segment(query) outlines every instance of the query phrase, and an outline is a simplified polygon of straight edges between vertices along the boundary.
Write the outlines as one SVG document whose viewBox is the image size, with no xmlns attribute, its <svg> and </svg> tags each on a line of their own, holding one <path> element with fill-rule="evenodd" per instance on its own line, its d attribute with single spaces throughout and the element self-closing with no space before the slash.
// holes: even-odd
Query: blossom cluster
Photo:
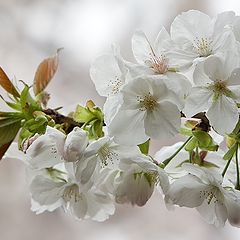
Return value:
<svg viewBox="0 0 240 240">
<path fill-rule="evenodd" d="M 60 207 L 77 218 L 104 221 L 114 213 L 115 205 L 127 203 L 139 206 L 145 205 L 157 187 L 164 198 L 167 208 L 177 205 L 181 207 L 195 208 L 208 223 L 222 228 L 227 220 L 231 224 L 240 228 L 240 177 L 238 157 L 240 138 L 239 106 L 240 102 L 240 16 L 236 16 L 234 12 L 223 12 L 212 18 L 202 12 L 191 10 L 177 16 L 171 24 L 170 33 L 162 27 L 155 41 L 149 40 L 141 30 L 135 32 L 132 38 L 132 50 L 136 62 L 126 61 L 121 55 L 119 47 L 114 45 L 111 53 L 100 56 L 93 63 L 90 69 L 90 75 L 98 93 L 107 98 L 102 111 L 89 101 L 85 108 L 79 105 L 74 113 L 69 114 L 78 124 L 67 131 L 47 116 L 49 111 L 45 111 L 46 127 L 43 131 L 35 131 L 27 125 L 27 130 L 22 135 L 20 149 L 25 153 L 21 155 L 27 166 L 29 187 L 32 199 L 32 210 L 38 213 L 55 210 Z M 148 149 L 152 139 L 163 141 L 173 137 L 181 133 L 187 140 L 161 149 L 153 156 L 149 155 Z"/>
</svg>

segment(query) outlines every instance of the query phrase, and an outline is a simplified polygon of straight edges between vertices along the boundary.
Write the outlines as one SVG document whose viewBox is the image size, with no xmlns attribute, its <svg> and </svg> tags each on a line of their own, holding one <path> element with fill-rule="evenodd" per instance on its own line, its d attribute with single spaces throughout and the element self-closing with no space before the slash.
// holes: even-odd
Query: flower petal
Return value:
<svg viewBox="0 0 240 240">
<path fill-rule="evenodd" d="M 177 134 L 180 127 L 181 122 L 180 119 L 181 116 L 177 106 L 170 102 L 166 101 L 161 101 L 163 102 L 160 102 L 158 107 L 157 107 L 152 111 L 148 111 L 146 116 L 145 123 L 145 129 L 146 133 L 149 137 L 163 140 L 169 137 L 174 136 Z"/>
<path fill-rule="evenodd" d="M 238 109 L 235 102 L 231 99 L 227 97 L 223 96 L 220 96 L 216 101 L 212 103 L 212 105 L 207 112 L 206 116 L 207 116 L 210 122 L 210 123 L 213 127 L 219 134 L 223 135 L 227 133 L 231 133 L 232 131 L 235 127 L 237 123 L 239 118 Z"/>
</svg>

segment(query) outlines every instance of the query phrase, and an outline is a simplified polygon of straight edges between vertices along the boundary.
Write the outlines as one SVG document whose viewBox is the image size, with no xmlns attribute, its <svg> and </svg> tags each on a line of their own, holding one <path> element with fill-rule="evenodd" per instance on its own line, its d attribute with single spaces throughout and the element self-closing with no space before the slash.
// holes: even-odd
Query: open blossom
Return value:
<svg viewBox="0 0 240 240">
<path fill-rule="evenodd" d="M 194 115 L 197 113 L 206 111 L 206 115 L 214 129 L 220 134 L 224 134 L 229 133 L 233 130 L 237 123 L 239 118 L 237 103 L 240 101 L 240 91 L 239 89 L 240 85 L 239 80 L 240 72 L 240 68 L 236 68 L 239 62 L 238 58 L 239 57 L 232 52 L 228 52 L 227 57 L 223 58 L 214 56 L 210 57 L 204 62 L 200 63 L 196 68 L 193 75 L 194 79 L 195 87 L 193 87 L 191 94 L 187 97 L 184 112 L 189 117 Z"/>
<path fill-rule="evenodd" d="M 154 190 L 155 186 L 160 184 L 162 191 L 165 192 L 168 190 L 169 184 L 167 174 L 160 168 L 153 163 L 149 157 L 143 155 L 139 156 L 133 159 L 127 158 L 123 160 L 120 165 L 120 171 L 115 179 L 115 189 L 113 194 L 117 203 L 132 203 L 130 204 L 135 205 L 141 206 L 145 205 L 151 196 Z"/>
<path fill-rule="evenodd" d="M 108 136 L 104 137 L 90 143 L 88 147 L 86 148 L 83 159 L 77 163 L 77 175 L 82 183 L 88 182 L 93 175 L 95 170 L 99 172 L 102 169 L 107 168 L 110 170 L 118 170 L 121 159 L 125 158 L 127 156 L 133 158 L 141 154 L 139 148 L 136 146 L 125 146 L 117 144 Z"/>
<path fill-rule="evenodd" d="M 222 187 L 222 178 L 220 174 L 212 170 L 210 171 L 209 169 L 203 168 L 190 164 L 184 164 L 183 166 L 189 174 L 182 177 L 174 181 L 170 186 L 165 199 L 167 203 L 172 203 L 177 205 L 192 208 L 196 208 L 197 210 L 204 218 L 209 224 L 213 224 L 217 227 L 222 227 L 225 223 L 227 219 L 232 225 L 240 226 L 240 192 L 229 187 Z"/>
<path fill-rule="evenodd" d="M 154 43 L 155 44 L 151 44 L 146 35 L 141 31 L 136 31 L 132 39 L 132 47 L 133 53 L 137 63 L 131 63 L 125 62 L 125 64 L 129 70 L 129 74 L 132 78 L 143 75 L 153 75 L 160 81 L 164 81 L 167 86 L 177 94 L 183 100 L 185 96 L 187 96 L 191 87 L 191 85 L 189 81 L 184 75 L 179 73 L 179 67 L 181 66 L 176 65 L 176 61 L 172 61 L 171 57 L 168 56 L 168 51 L 173 48 L 175 44 L 171 39 L 169 34 L 164 27 L 162 28 L 159 33 Z"/>
<path fill-rule="evenodd" d="M 186 67 L 190 67 L 194 62 L 194 61 L 203 60 L 208 57 L 230 49 L 236 49 L 236 44 L 234 35 L 231 29 L 226 28 L 220 29 L 215 26 L 216 19 L 211 19 L 208 15 L 196 10 L 190 10 L 179 15 L 175 18 L 171 26 L 171 37 L 174 42 L 180 47 L 173 49 L 171 55 L 176 62 L 180 61 L 182 64 L 183 62 Z M 219 20 L 221 17 L 219 15 Z"/>
<path fill-rule="evenodd" d="M 175 103 L 180 102 L 175 93 L 168 89 L 164 83 L 153 78 L 147 77 L 138 77 L 125 85 L 121 91 L 123 99 L 121 106 L 109 126 L 109 134 L 114 137 L 114 141 L 121 144 L 130 145 L 139 144 L 144 142 L 149 138 L 164 139 L 176 135 L 180 126 L 180 111 Z"/>
<path fill-rule="evenodd" d="M 128 80 L 127 73 L 128 75 L 128 70 L 125 65 L 123 60 L 117 48 L 114 48 L 112 54 L 106 54 L 99 57 L 92 63 L 90 70 L 90 75 L 96 89 L 100 96 L 108 97 L 107 98 L 103 108 L 105 116 L 105 122 L 107 126 L 115 114 L 121 103 L 121 99 L 119 96 L 119 92 L 124 85 Z"/>
<path fill-rule="evenodd" d="M 56 129 L 51 127 L 47 127 L 46 133 L 38 137 L 29 147 L 26 152 L 27 158 L 29 163 L 32 168 L 37 169 L 41 169 L 51 167 L 60 163 L 67 162 L 74 162 L 78 161 L 81 157 L 88 143 L 87 133 L 83 130 L 77 127 L 72 130 L 67 136 L 60 131 Z"/>
<path fill-rule="evenodd" d="M 98 221 L 103 221 L 107 219 L 111 215 L 114 213 L 114 206 L 110 197 L 106 194 L 98 190 L 93 186 L 81 185 L 75 177 L 74 172 L 68 174 L 68 170 L 66 173 L 61 175 L 56 178 L 48 177 L 41 175 L 37 175 L 32 181 L 30 185 L 30 190 L 34 204 L 33 210 L 38 211 L 41 209 L 41 211 L 48 210 L 52 207 L 58 207 L 62 206 L 65 210 L 70 213 L 74 216 L 79 219 L 90 219 Z M 72 162 L 67 164 L 73 164 Z"/>
</svg>

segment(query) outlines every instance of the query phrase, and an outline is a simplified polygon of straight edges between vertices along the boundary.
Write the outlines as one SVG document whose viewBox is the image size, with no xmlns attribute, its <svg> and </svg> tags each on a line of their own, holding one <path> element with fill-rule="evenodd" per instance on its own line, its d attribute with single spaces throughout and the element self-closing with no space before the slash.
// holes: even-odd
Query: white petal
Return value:
<svg viewBox="0 0 240 240">
<path fill-rule="evenodd" d="M 145 34 L 141 31 L 136 31 L 133 36 L 132 39 L 132 48 L 134 56 L 138 63 L 145 65 L 146 60 L 150 60 L 149 59 L 150 54 L 152 54 L 152 50 L 149 42 Z"/>
<path fill-rule="evenodd" d="M 240 68 L 237 68 L 233 70 L 230 77 L 229 78 L 227 82 L 228 86 L 236 85 L 240 85 Z"/>
<path fill-rule="evenodd" d="M 227 219 L 227 210 L 225 206 L 222 203 L 218 202 L 214 202 L 214 200 L 211 201 L 209 205 L 208 200 L 205 200 L 201 206 L 197 207 L 197 209 L 198 211 L 207 222 L 207 223 L 215 225 L 217 227 L 223 227 Z"/>
<path fill-rule="evenodd" d="M 218 57 L 214 56 L 211 56 L 205 60 L 204 63 L 204 70 L 206 74 L 212 81 L 219 80 L 226 80 L 228 77 L 229 76 L 227 72 L 226 71 L 225 67 L 223 65 L 223 60 Z"/>
<path fill-rule="evenodd" d="M 86 184 L 91 178 L 96 168 L 97 162 L 97 156 L 94 155 L 86 159 L 83 159 L 77 163 L 76 174 L 76 176 L 77 180 L 81 182 L 81 184 Z"/>
<path fill-rule="evenodd" d="M 166 195 L 166 199 L 164 199 L 168 202 L 171 202 L 181 207 L 183 206 L 192 208 L 197 207 L 201 205 L 203 201 L 203 198 L 201 198 L 201 191 L 205 190 L 208 187 L 204 184 L 203 184 L 199 178 L 193 175 L 189 174 L 174 181 L 170 186 L 170 188 Z"/>
<path fill-rule="evenodd" d="M 181 116 L 177 106 L 167 101 L 164 101 L 160 102 L 158 107 L 157 107 L 152 111 L 148 111 L 146 116 L 145 123 L 145 129 L 146 133 L 150 138 L 154 138 L 163 140 L 169 137 L 174 136 L 177 134 L 180 127 L 181 122 L 180 119 Z"/>
<path fill-rule="evenodd" d="M 225 191 L 224 198 L 225 196 L 225 204 L 227 209 L 228 215 L 228 220 L 233 226 L 240 227 L 240 195 L 239 191 L 233 191 L 229 190 L 231 191 Z"/>
<path fill-rule="evenodd" d="M 193 87 L 192 90 L 191 94 L 187 97 L 185 106 L 183 112 L 185 113 L 187 117 L 191 117 L 200 112 L 206 111 L 209 108 L 211 103 L 210 103 L 212 96 L 212 92 L 207 89 L 208 88 L 198 87 Z"/>
<path fill-rule="evenodd" d="M 87 213 L 88 207 L 87 200 L 84 194 L 81 194 L 80 199 L 77 201 L 71 201 L 70 206 L 69 205 L 71 214 L 75 216 L 76 218 L 80 219 L 84 219 Z"/>
<path fill-rule="evenodd" d="M 224 29 L 224 28 L 228 27 L 232 25 L 235 19 L 235 13 L 232 11 L 226 11 L 224 12 L 223 12 L 217 15 L 214 26 L 214 29 L 215 33 L 219 33 L 223 31 Z"/>
<path fill-rule="evenodd" d="M 136 145 L 145 142 L 148 138 L 149 137 L 145 134 L 144 123 L 145 114 L 143 111 L 137 110 L 119 110 L 115 117 L 112 121 L 109 127 L 109 135 L 114 137 L 114 141 L 121 144 L 126 145 Z"/>
<path fill-rule="evenodd" d="M 204 66 L 205 61 L 204 61 L 200 63 L 199 63 L 194 70 L 193 75 L 193 80 L 195 85 L 198 86 L 205 86 L 210 83 L 212 83 L 212 81 L 209 77 L 205 72 Z"/>
<path fill-rule="evenodd" d="M 153 193 L 154 185 L 150 186 L 149 183 L 144 175 L 142 174 L 135 176 L 134 177 L 134 172 L 130 171 L 128 172 L 130 173 L 125 174 L 121 177 L 122 179 L 116 190 L 115 197 L 116 202 L 121 204 L 126 203 L 130 203 L 133 205 L 137 204 L 135 205 L 142 206 L 146 204 L 146 203 Z"/>
<path fill-rule="evenodd" d="M 67 136 L 64 147 L 64 155 L 65 161 L 71 162 L 75 162 L 79 160 L 83 155 L 88 143 L 88 141 L 87 132 L 78 127 L 75 127 Z"/>
<path fill-rule="evenodd" d="M 111 96 L 107 98 L 103 108 L 104 116 L 104 121 L 108 127 L 112 120 L 114 118 L 120 107 L 122 103 L 122 96 L 121 94 L 117 94 L 113 96 Z"/>
<path fill-rule="evenodd" d="M 218 133 L 223 135 L 227 133 L 231 133 L 232 131 L 235 127 L 238 121 L 239 117 L 238 113 L 238 109 L 235 102 L 231 99 L 227 97 L 223 96 L 220 96 L 216 101 L 212 103 L 212 105 L 207 112 L 206 116 L 207 116 L 210 122 L 210 123 L 213 127 Z"/>
<path fill-rule="evenodd" d="M 192 42 L 193 41 L 195 37 L 208 37 L 211 32 L 212 23 L 210 17 L 207 15 L 199 11 L 194 10 L 190 10 L 179 15 L 175 18 L 171 26 L 171 36 L 174 41 L 178 41 L 182 39 L 184 39 Z"/>
<path fill-rule="evenodd" d="M 172 42 L 169 34 L 165 28 L 163 26 L 160 31 L 161 32 L 159 32 L 154 45 L 154 49 L 156 50 L 156 54 L 159 55 L 160 55 L 164 52 L 163 51 L 168 49 L 171 48 Z"/>
<path fill-rule="evenodd" d="M 108 195 L 95 191 L 97 192 L 86 195 L 89 197 L 87 198 L 88 204 L 88 214 L 91 219 L 96 221 L 100 222 L 104 221 L 109 218 L 109 215 L 113 215 L 115 210 L 115 207 L 112 201 Z"/>
<path fill-rule="evenodd" d="M 64 187 L 65 183 L 63 182 L 54 182 L 54 181 L 47 178 L 39 175 L 40 176 L 36 176 L 31 183 L 30 187 L 30 191 L 33 199 L 41 205 L 51 205 L 56 203 L 62 196 L 64 191 Z"/>
<path fill-rule="evenodd" d="M 118 62 L 115 56 L 108 54 L 110 55 L 105 55 L 101 56 L 95 60 L 90 69 L 90 74 L 91 78 L 95 85 L 96 89 L 101 96 L 106 96 L 113 95 L 118 92 L 118 91 L 123 83 L 124 85 L 124 79 L 125 73 L 123 73 L 119 67 Z"/>
<path fill-rule="evenodd" d="M 65 142 L 65 135 L 58 130 L 53 128 L 48 128 L 46 133 L 43 135 L 37 138 L 30 146 L 27 151 L 27 155 L 29 159 L 29 164 L 30 164 L 32 168 L 39 169 L 45 168 L 52 167 L 55 165 L 64 161 L 63 156 L 64 140 Z"/>
</svg>

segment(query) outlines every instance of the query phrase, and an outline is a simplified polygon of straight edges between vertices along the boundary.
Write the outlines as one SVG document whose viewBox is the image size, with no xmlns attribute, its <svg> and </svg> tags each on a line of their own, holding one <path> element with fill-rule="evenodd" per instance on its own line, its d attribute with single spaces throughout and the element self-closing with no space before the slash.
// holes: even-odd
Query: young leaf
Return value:
<svg viewBox="0 0 240 240">
<path fill-rule="evenodd" d="M 0 66 L 0 84 L 2 87 L 3 88 L 9 93 L 15 97 L 19 97 L 20 96 L 18 92 L 6 74 L 2 68 Z"/>
<path fill-rule="evenodd" d="M 7 150 L 11 143 L 13 141 L 17 134 L 21 126 L 21 121 L 19 121 L 11 124 L 0 127 L 0 160 L 4 154 Z"/>
<path fill-rule="evenodd" d="M 33 86 L 34 94 L 37 95 L 43 91 L 47 86 L 55 74 L 57 70 L 59 61 L 58 56 L 58 54 L 61 49 L 58 49 L 56 54 L 52 57 L 47 58 L 42 61 L 38 67 L 36 73 L 35 72 L 34 82 Z"/>
<path fill-rule="evenodd" d="M 139 145 L 138 146 L 140 150 L 143 154 L 147 155 L 149 151 L 150 139 L 147 140 L 147 141 Z"/>
</svg>

